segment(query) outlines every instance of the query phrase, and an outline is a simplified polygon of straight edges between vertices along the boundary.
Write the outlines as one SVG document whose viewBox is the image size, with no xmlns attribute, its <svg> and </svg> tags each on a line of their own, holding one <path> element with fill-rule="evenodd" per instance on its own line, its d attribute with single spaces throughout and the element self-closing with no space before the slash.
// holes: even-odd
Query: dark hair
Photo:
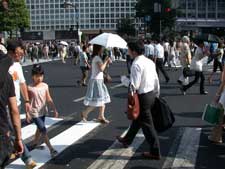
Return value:
<svg viewBox="0 0 225 169">
<path fill-rule="evenodd" d="M 44 71 L 40 64 L 34 64 L 32 70 L 32 76 L 35 75 L 43 75 L 44 73 Z"/>
<path fill-rule="evenodd" d="M 99 54 L 99 52 L 102 48 L 102 46 L 95 44 L 93 46 L 93 56 L 95 56 Z"/>
<path fill-rule="evenodd" d="M 8 40 L 7 43 L 7 51 L 10 51 L 15 52 L 16 48 L 20 47 L 23 48 L 23 45 L 21 41 L 12 39 L 10 40 Z"/>
<path fill-rule="evenodd" d="M 135 51 L 138 55 L 139 53 L 139 55 L 144 54 L 145 49 L 144 46 L 143 41 L 138 40 L 138 41 L 129 42 L 127 45 L 131 51 Z"/>
<path fill-rule="evenodd" d="M 84 44 L 82 48 L 83 52 L 87 49 L 87 48 L 86 44 L 85 46 Z"/>
<path fill-rule="evenodd" d="M 200 46 L 198 45 L 203 44 L 204 44 L 204 40 L 196 40 L 195 44 L 196 42 L 196 45 Z"/>
</svg>

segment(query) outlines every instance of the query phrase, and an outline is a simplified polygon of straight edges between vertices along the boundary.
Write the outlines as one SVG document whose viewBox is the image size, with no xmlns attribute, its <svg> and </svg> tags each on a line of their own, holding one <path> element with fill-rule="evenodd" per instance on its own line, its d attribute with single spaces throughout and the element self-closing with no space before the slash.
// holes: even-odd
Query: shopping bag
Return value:
<svg viewBox="0 0 225 169">
<path fill-rule="evenodd" d="M 155 99 L 155 102 L 151 110 L 152 114 L 153 121 L 154 125 L 155 128 L 158 133 L 163 132 L 172 127 L 173 123 L 175 122 L 175 118 L 170 108 L 166 102 L 165 100 L 160 97 Z"/>
<path fill-rule="evenodd" d="M 130 85 L 128 93 L 128 97 L 127 110 L 127 118 L 130 120 L 136 120 L 138 117 L 140 113 L 140 107 L 138 95 L 137 93 L 132 86 L 133 85 Z"/>
<path fill-rule="evenodd" d="M 220 117 L 222 112 L 223 112 L 223 109 L 213 105 L 207 104 L 206 105 L 204 109 L 203 115 L 202 116 L 202 120 L 203 120 L 211 124 L 219 124 Z"/>
</svg>

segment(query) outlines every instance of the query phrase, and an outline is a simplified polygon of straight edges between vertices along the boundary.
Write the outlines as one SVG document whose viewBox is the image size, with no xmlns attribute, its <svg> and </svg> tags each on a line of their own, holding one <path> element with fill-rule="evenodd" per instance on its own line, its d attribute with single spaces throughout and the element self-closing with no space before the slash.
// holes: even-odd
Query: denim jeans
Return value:
<svg viewBox="0 0 225 169">
<path fill-rule="evenodd" d="M 40 116 L 42 117 L 33 118 L 33 122 L 34 122 L 41 133 L 46 134 L 47 130 L 45 126 L 45 116 Z"/>
</svg>

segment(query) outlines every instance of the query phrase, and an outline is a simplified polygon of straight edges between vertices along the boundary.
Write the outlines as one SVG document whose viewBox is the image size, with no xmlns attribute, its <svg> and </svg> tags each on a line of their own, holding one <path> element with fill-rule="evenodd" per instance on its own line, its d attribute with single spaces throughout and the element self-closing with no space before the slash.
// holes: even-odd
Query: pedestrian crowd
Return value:
<svg viewBox="0 0 225 169">
<path fill-rule="evenodd" d="M 181 93 L 185 96 L 189 88 L 190 88 L 200 80 L 199 94 L 204 95 L 208 95 L 205 86 L 204 64 L 210 64 L 213 60 L 213 69 L 208 79 L 210 84 L 214 83 L 213 76 L 219 67 L 220 73 L 220 85 L 214 99 L 215 103 L 224 109 L 225 103 L 225 72 L 223 68 L 225 62 L 224 45 L 224 40 L 217 42 L 207 42 L 201 39 L 193 41 L 187 35 L 179 39 L 166 39 L 161 40 L 158 38 L 134 41 L 127 43 L 128 49 L 110 48 L 105 48 L 99 45 L 93 45 L 83 42 L 80 44 L 74 42 L 66 43 L 47 42 L 42 44 L 40 43 L 27 43 L 23 44 L 17 40 L 9 40 L 5 48 L 3 37 L 1 38 L 0 51 L 0 70 L 4 76 L 0 76 L 0 168 L 3 168 L 7 161 L 14 156 L 20 156 L 28 168 L 33 168 L 37 165 L 29 153 L 29 149 L 24 143 L 21 136 L 21 124 L 19 115 L 22 111 L 21 95 L 23 97 L 27 123 L 35 122 L 37 128 L 33 142 L 34 147 L 38 147 L 42 142 L 46 143 L 51 156 L 55 157 L 58 153 L 50 143 L 45 125 L 45 119 L 48 114 L 48 107 L 54 112 L 53 116 L 58 118 L 58 112 L 49 91 L 48 83 L 43 82 L 44 74 L 44 68 L 39 64 L 34 64 L 31 73 L 32 83 L 27 86 L 20 61 L 25 61 L 28 57 L 33 62 L 42 58 L 46 59 L 60 57 L 63 63 L 66 63 L 65 58 L 70 57 L 74 59 L 74 65 L 79 64 L 82 76 L 81 80 L 77 81 L 78 85 L 87 87 L 84 102 L 86 109 L 81 112 L 81 118 L 83 122 L 87 122 L 89 113 L 98 107 L 98 116 L 95 121 L 105 124 L 111 123 L 105 116 L 106 104 L 111 102 L 110 94 L 105 83 L 112 80 L 107 69 L 112 62 L 124 58 L 126 59 L 129 76 L 129 82 L 134 88 L 138 95 L 140 102 L 140 114 L 138 118 L 133 120 L 128 131 L 124 137 L 117 137 L 117 139 L 124 147 L 128 147 L 132 142 L 141 127 L 144 135 L 149 145 L 149 150 L 143 153 L 144 158 L 160 160 L 161 156 L 159 140 L 153 122 L 153 118 L 151 112 L 156 98 L 160 96 L 159 76 L 161 72 L 165 79 L 165 83 L 169 83 L 171 78 L 168 69 L 176 71 L 180 66 L 182 70 L 179 79 L 177 79 Z M 209 137 L 209 141 L 221 143 L 222 139 L 223 120 L 224 114 L 221 114 L 220 123 L 214 127 Z M 88 81 L 89 70 L 91 74 Z"/>
</svg>

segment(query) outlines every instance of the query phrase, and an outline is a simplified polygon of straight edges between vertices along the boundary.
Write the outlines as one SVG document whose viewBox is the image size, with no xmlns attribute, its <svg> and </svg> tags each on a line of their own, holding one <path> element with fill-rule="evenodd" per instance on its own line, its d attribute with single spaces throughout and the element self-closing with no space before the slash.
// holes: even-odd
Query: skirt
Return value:
<svg viewBox="0 0 225 169">
<path fill-rule="evenodd" d="M 107 103 L 111 102 L 109 94 L 106 86 L 103 79 L 90 79 L 88 85 L 86 95 L 84 101 L 84 105 L 88 106 L 99 107 L 103 106 Z"/>
</svg>

